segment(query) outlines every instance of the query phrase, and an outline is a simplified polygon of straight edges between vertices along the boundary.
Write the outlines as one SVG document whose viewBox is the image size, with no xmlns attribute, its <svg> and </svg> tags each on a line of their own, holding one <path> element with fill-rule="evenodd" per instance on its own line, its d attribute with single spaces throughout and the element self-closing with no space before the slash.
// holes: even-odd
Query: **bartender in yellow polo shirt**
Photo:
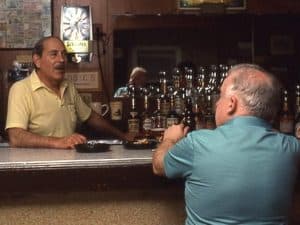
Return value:
<svg viewBox="0 0 300 225">
<path fill-rule="evenodd" d="M 31 75 L 24 79 L 13 84 L 10 90 L 8 100 L 8 108 L 6 124 L 6 129 L 8 134 L 10 145 L 16 147 L 28 147 L 67 148 L 74 148 L 74 145 L 86 142 L 86 137 L 78 133 L 74 133 L 78 120 L 86 123 L 97 130 L 104 131 L 124 140 L 128 140 L 132 139 L 129 135 L 122 132 L 113 126 L 100 115 L 95 112 L 83 102 L 74 85 L 69 81 L 64 79 L 66 58 L 66 52 L 64 44 L 58 37 L 45 37 L 38 41 L 33 49 L 32 57 L 35 68 Z"/>
</svg>

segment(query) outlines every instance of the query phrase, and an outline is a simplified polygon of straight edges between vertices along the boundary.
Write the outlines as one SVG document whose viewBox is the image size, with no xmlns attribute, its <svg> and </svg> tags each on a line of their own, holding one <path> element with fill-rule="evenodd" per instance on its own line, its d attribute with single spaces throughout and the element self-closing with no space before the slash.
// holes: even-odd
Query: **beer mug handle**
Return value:
<svg viewBox="0 0 300 225">
<path fill-rule="evenodd" d="M 104 116 L 109 112 L 109 108 L 108 104 L 102 104 L 101 107 L 101 113 L 102 111 L 101 115 Z"/>
</svg>

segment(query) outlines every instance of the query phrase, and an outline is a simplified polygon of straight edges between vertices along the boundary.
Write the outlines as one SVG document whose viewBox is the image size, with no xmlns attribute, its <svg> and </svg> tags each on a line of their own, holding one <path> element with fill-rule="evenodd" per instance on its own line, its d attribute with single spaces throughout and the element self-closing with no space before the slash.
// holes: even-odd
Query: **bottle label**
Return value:
<svg viewBox="0 0 300 225">
<path fill-rule="evenodd" d="M 184 103 L 183 99 L 179 98 L 181 97 L 176 97 L 174 100 L 174 107 L 177 114 L 180 115 L 183 113 L 185 107 L 185 103 Z"/>
<path fill-rule="evenodd" d="M 147 131 L 151 130 L 152 126 L 152 120 L 149 118 L 145 118 L 143 122 L 143 128 L 146 132 Z"/>
<path fill-rule="evenodd" d="M 161 102 L 161 110 L 162 114 L 167 115 L 169 113 L 170 109 L 170 103 L 168 102 Z"/>
<path fill-rule="evenodd" d="M 300 122 L 297 122 L 295 126 L 295 137 L 299 139 L 300 139 Z"/>
<path fill-rule="evenodd" d="M 166 122 L 166 126 L 169 127 L 175 124 L 178 124 L 179 123 L 179 119 L 174 117 L 175 118 L 171 117 L 169 118 L 167 118 Z"/>
<path fill-rule="evenodd" d="M 131 133 L 137 133 L 135 134 L 139 133 L 139 119 L 128 119 L 128 132 Z"/>
</svg>

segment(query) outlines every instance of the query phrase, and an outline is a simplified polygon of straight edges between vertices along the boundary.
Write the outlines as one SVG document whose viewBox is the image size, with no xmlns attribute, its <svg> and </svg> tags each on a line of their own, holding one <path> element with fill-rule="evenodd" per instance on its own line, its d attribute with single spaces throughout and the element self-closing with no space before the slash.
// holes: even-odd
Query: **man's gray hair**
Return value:
<svg viewBox="0 0 300 225">
<path fill-rule="evenodd" d="M 280 107 L 281 91 L 281 85 L 274 75 L 268 72 L 259 66 L 252 64 L 239 64 L 232 67 L 228 72 L 228 76 L 233 75 L 232 84 L 226 91 L 231 93 L 233 92 L 237 94 L 242 101 L 243 106 L 248 110 L 250 115 L 256 116 L 264 119 L 270 121 L 274 119 L 277 114 Z M 258 75 L 262 73 L 266 77 L 264 78 Z"/>
</svg>

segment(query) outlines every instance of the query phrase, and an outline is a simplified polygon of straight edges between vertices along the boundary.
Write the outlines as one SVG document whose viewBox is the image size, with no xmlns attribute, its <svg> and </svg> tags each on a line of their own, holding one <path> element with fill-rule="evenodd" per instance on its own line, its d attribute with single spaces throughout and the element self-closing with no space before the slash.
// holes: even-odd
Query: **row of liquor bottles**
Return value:
<svg viewBox="0 0 300 225">
<path fill-rule="evenodd" d="M 154 133 L 162 132 L 166 128 L 174 124 L 183 123 L 189 126 L 191 130 L 198 129 L 215 129 L 214 115 L 215 111 L 215 104 L 219 97 L 219 89 L 223 81 L 227 77 L 228 65 L 212 65 L 208 67 L 201 67 L 196 71 L 192 68 L 187 67 L 182 70 L 178 68 L 174 68 L 171 82 L 167 80 L 167 74 L 163 71 L 159 72 L 159 83 L 156 87 L 151 86 L 137 90 L 135 87 L 131 86 L 129 91 L 130 107 L 128 114 L 126 117 L 128 131 L 135 134 L 145 136 L 149 136 Z M 299 85 L 296 85 L 294 95 L 286 90 L 283 91 L 283 98 L 282 105 L 279 117 L 274 126 L 283 133 L 292 134 L 300 139 L 300 94 Z M 290 95 L 295 97 L 294 105 L 291 101 Z M 142 99 L 143 103 L 142 106 L 136 103 Z"/>
<path fill-rule="evenodd" d="M 219 87 L 227 74 L 228 66 L 224 65 L 211 65 L 208 70 L 204 67 L 199 67 L 196 72 L 194 68 L 188 67 L 181 69 L 176 67 L 173 71 L 171 82 L 166 78 L 168 77 L 165 71 L 159 71 L 159 83 L 155 86 L 151 86 L 137 90 L 134 86 L 129 87 L 130 108 L 127 119 L 128 125 L 128 131 L 134 134 L 141 134 L 144 136 L 149 136 L 154 133 L 158 133 L 162 131 L 166 128 L 174 124 L 183 123 L 189 126 L 191 130 L 204 128 L 211 129 L 215 128 L 214 115 L 214 106 L 219 94 Z M 136 100 L 143 98 L 143 110 L 138 110 Z M 154 102 L 154 107 L 149 107 L 150 101 Z"/>
</svg>

